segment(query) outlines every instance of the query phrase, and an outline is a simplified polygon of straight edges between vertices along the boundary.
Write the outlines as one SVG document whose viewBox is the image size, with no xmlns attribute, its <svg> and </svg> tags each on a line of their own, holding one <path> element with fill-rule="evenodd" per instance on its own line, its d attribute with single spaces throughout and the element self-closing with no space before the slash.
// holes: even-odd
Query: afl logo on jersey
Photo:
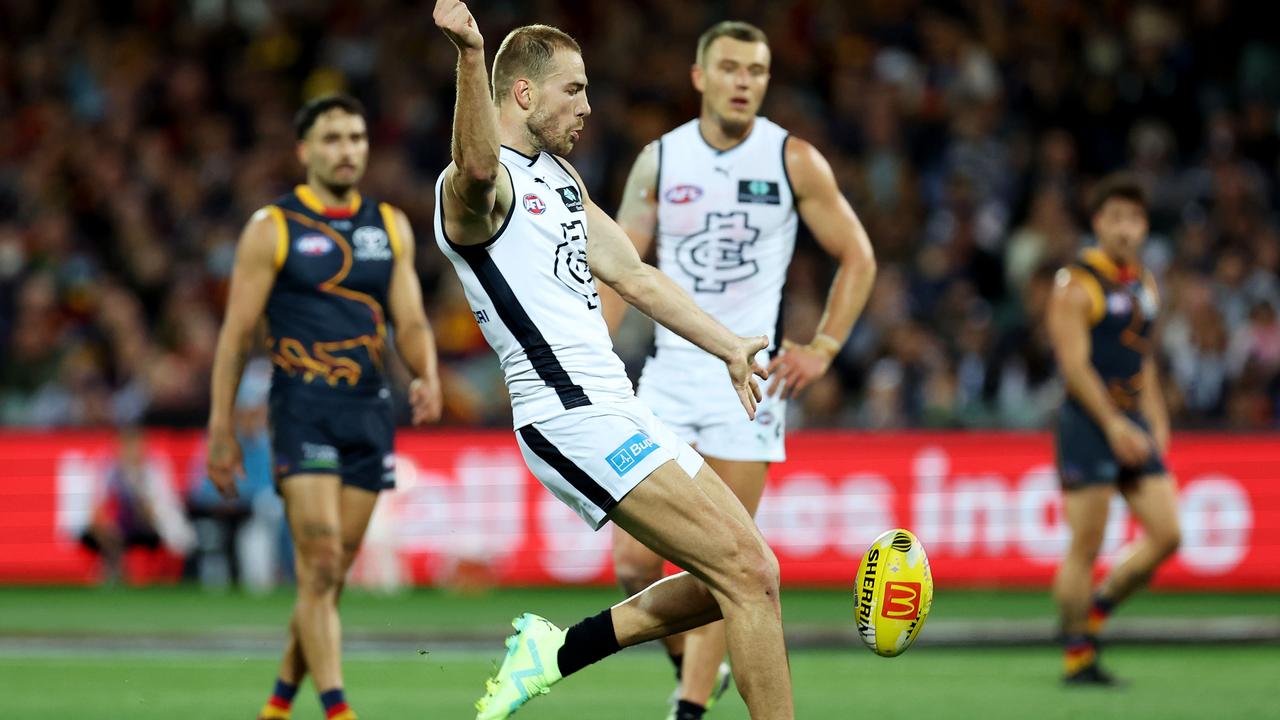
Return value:
<svg viewBox="0 0 1280 720">
<path fill-rule="evenodd" d="M 701 198 L 703 192 L 701 188 L 695 185 L 681 184 L 669 188 L 664 194 L 665 199 L 670 203 L 675 204 L 685 204 L 694 202 Z"/>
<path fill-rule="evenodd" d="M 318 256 L 326 254 L 332 250 L 334 246 L 333 242 L 325 235 L 313 233 L 301 236 L 295 242 L 295 247 L 300 254 L 308 256 Z"/>
<path fill-rule="evenodd" d="M 354 247 L 354 256 L 356 260 L 369 260 L 378 261 L 391 259 L 392 255 L 387 234 L 382 228 L 371 226 L 363 226 L 356 229 L 353 235 L 352 240 Z"/>
<path fill-rule="evenodd" d="M 525 210 L 531 214 L 536 215 L 540 215 L 544 213 L 546 209 L 546 205 L 542 199 L 536 194 L 530 193 L 523 196 L 523 205 Z"/>
</svg>

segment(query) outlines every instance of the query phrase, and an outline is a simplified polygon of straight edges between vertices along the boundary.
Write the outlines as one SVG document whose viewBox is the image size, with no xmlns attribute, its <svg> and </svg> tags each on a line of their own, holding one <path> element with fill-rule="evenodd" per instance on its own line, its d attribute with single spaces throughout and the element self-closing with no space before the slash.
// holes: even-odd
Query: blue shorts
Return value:
<svg viewBox="0 0 1280 720">
<path fill-rule="evenodd" d="M 1068 490 L 1091 485 L 1118 485 L 1130 483 L 1142 477 L 1167 473 L 1162 457 L 1154 452 L 1144 464 L 1137 466 L 1122 466 L 1115 456 L 1101 427 L 1075 402 L 1066 401 L 1060 410 L 1055 430 L 1056 463 L 1062 488 Z M 1149 434 L 1150 430 L 1145 420 L 1136 413 L 1126 413 L 1128 417 Z"/>
<path fill-rule="evenodd" d="M 367 394 L 360 394 L 298 386 L 271 389 L 269 416 L 276 485 L 291 474 L 339 474 L 343 484 L 375 492 L 394 488 L 394 435 L 395 427 L 392 401 L 388 390 L 383 389 Z"/>
</svg>

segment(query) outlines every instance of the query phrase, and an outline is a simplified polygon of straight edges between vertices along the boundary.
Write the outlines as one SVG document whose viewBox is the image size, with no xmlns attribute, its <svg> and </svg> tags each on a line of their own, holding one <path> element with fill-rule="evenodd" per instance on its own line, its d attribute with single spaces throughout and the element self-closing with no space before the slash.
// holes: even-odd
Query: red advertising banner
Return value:
<svg viewBox="0 0 1280 720">
<path fill-rule="evenodd" d="M 957 433 L 880 434 L 813 432 L 793 435 L 788 441 L 789 460 L 773 468 L 757 521 L 780 558 L 784 583 L 841 586 L 851 583 L 860 554 L 875 536 L 890 527 L 908 527 L 926 544 L 937 583 L 952 586 L 1046 586 L 1067 538 L 1047 434 Z M 463 570 L 505 584 L 611 583 L 609 530 L 595 533 L 539 485 L 526 471 L 511 433 L 495 432 L 402 432 L 397 439 L 398 489 L 381 500 L 355 573 L 358 581 L 372 584 L 435 583 Z M 1280 461 L 1280 444 L 1274 436 L 1177 434 L 1168 462 L 1178 479 L 1183 542 L 1177 557 L 1157 574 L 1156 584 L 1167 588 L 1280 588 L 1280 488 L 1273 475 Z M 110 433 L 0 433 L 0 582 L 90 582 L 97 574 L 97 560 L 77 543 L 106 481 L 117 443 Z M 198 433 L 155 433 L 147 436 L 147 471 L 170 485 L 176 504 L 201 477 L 203 442 Z M 1111 508 L 1103 554 L 1105 564 L 1137 530 L 1118 497 Z"/>
</svg>

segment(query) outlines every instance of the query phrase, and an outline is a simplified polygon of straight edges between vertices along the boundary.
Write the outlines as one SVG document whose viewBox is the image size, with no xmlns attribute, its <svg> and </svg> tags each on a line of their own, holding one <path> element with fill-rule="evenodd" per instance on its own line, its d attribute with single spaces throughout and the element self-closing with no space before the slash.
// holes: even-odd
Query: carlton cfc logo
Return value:
<svg viewBox="0 0 1280 720">
<path fill-rule="evenodd" d="M 544 213 L 546 209 L 545 203 L 538 195 L 530 193 L 523 196 L 523 205 L 526 211 L 534 215 L 540 215 Z"/>
</svg>

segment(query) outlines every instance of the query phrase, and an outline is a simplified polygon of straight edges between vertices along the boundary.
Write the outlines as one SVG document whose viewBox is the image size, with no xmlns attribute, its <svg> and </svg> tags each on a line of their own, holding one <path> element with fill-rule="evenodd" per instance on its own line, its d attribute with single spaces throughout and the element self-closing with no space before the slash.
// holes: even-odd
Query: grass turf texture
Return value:
<svg viewBox="0 0 1280 720">
<path fill-rule="evenodd" d="M 104 589 L 45 587 L 0 589 L 0 636 L 103 634 L 127 635 L 141 633 L 173 635 L 223 633 L 281 636 L 293 602 L 291 589 L 255 598 L 234 593 L 210 594 L 188 586 Z M 461 596 L 438 590 L 416 590 L 387 596 L 352 590 L 343 597 L 343 628 L 354 633 L 395 636 L 440 633 L 491 633 L 496 640 L 510 630 L 505 623 L 523 611 L 533 611 L 565 625 L 619 601 L 619 593 L 607 588 L 579 589 L 557 588 L 495 591 L 479 597 Z M 1149 593 L 1140 593 L 1117 612 L 1119 617 L 1177 617 L 1276 616 L 1280 611 L 1280 598 L 1275 594 Z M 1050 618 L 1055 611 L 1046 592 L 1006 591 L 946 591 L 937 593 L 929 620 Z M 789 628 L 850 628 L 853 621 L 852 593 L 783 589 L 784 616 Z"/>
<path fill-rule="evenodd" d="M 937 718 L 1138 720 L 1216 717 L 1274 717 L 1275 706 L 1271 689 L 1280 649 L 1271 646 L 1174 648 L 1124 647 L 1108 650 L 1107 661 L 1131 686 L 1121 690 L 1065 689 L 1058 685 L 1059 655 L 1049 648 L 987 649 L 917 649 L 889 661 L 856 647 L 845 651 L 802 651 L 791 654 L 799 718 L 871 717 L 879 720 Z M 61 657 L 0 656 L 0 676 L 6 689 L 6 714 L 15 717 L 92 717 L 101 720 L 219 719 L 252 717 L 269 690 L 275 662 L 263 657 L 96 655 L 92 651 Z M 364 718 L 467 718 L 500 646 L 492 658 L 469 654 L 414 656 L 358 655 L 346 659 L 348 696 Z M 659 720 L 672 684 L 670 664 L 657 652 L 633 649 L 570 678 L 518 714 L 519 719 L 610 718 L 616 720 Z M 305 685 L 296 702 L 296 720 L 316 720 L 322 717 L 313 689 Z M 719 720 L 741 720 L 748 717 L 740 699 L 733 695 L 709 717 Z"/>
</svg>

